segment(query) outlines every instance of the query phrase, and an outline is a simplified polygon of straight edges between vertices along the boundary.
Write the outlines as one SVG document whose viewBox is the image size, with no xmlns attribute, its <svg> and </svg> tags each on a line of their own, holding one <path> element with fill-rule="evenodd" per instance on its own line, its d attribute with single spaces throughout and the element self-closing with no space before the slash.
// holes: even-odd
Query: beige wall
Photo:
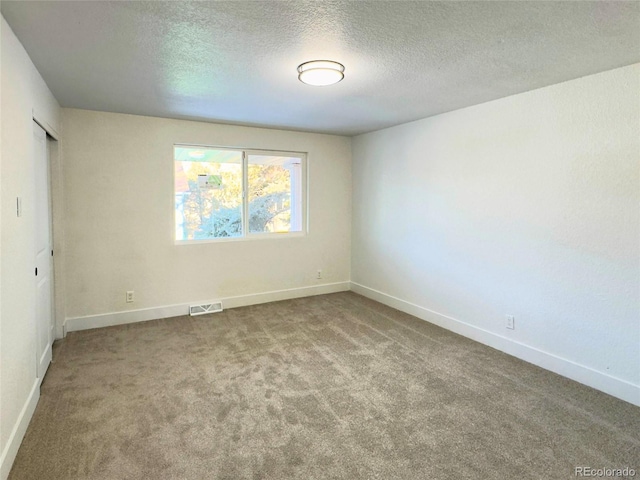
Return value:
<svg viewBox="0 0 640 480">
<path fill-rule="evenodd" d="M 640 135 L 640 64 L 617 69 L 357 137 L 353 144 L 353 204 L 352 281 L 367 288 L 360 290 L 464 334 L 640 404 Z M 505 329 L 505 314 L 515 315 L 516 330 Z"/>
<path fill-rule="evenodd" d="M 0 107 L 1 123 L 0 175 L 1 188 L 0 259 L 1 264 L 0 295 L 0 478 L 4 478 L 8 472 L 29 419 L 29 402 L 38 396 L 36 372 L 35 285 L 33 269 L 35 265 L 34 247 L 35 223 L 33 206 L 34 202 L 34 178 L 31 154 L 33 133 L 32 120 L 34 116 L 50 130 L 59 130 L 59 106 L 3 17 L 1 23 L 1 66 Z M 16 197 L 22 197 L 23 217 L 16 216 Z"/>
<path fill-rule="evenodd" d="M 65 132 L 64 157 L 65 230 L 67 258 L 66 295 L 67 317 L 71 318 L 209 300 L 331 283 L 348 281 L 350 276 L 350 219 L 351 161 L 350 138 L 343 137 L 69 109 L 63 109 L 63 123 Z M 237 241 L 175 246 L 173 216 L 173 147 L 174 143 L 183 143 L 308 152 L 309 188 L 309 234 L 301 238 Z M 135 304 L 124 303 L 126 290 L 135 290 Z M 316 269 L 323 269 L 323 280 L 315 280 Z"/>
</svg>

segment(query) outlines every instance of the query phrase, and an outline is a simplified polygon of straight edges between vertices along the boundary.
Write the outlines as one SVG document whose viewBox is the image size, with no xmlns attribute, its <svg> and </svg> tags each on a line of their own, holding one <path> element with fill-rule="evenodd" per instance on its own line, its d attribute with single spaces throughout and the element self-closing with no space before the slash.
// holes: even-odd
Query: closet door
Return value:
<svg viewBox="0 0 640 480">
<path fill-rule="evenodd" d="M 35 266 L 36 302 L 37 375 L 41 381 L 44 376 L 52 357 L 53 329 L 52 292 L 52 244 L 48 147 L 46 133 L 37 123 L 33 122 L 33 147 L 35 178 L 34 210 L 36 227 L 35 232 Z"/>
</svg>

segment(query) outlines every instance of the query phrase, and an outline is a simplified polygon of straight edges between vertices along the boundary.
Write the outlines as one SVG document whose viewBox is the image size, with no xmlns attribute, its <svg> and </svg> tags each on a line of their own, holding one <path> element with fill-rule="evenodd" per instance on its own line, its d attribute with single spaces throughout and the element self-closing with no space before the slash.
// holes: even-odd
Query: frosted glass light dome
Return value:
<svg viewBox="0 0 640 480">
<path fill-rule="evenodd" d="M 345 67 L 341 64 L 337 62 L 326 60 L 316 60 L 312 61 L 306 62 L 298 66 L 298 79 L 305 84 L 316 86 L 325 86 L 334 84 L 340 82 L 344 77 L 344 73 Z"/>
</svg>

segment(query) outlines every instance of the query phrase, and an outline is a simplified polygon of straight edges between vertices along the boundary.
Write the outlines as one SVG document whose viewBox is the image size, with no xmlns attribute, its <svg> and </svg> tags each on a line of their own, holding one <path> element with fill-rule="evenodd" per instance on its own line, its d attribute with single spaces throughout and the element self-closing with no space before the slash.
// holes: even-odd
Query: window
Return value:
<svg viewBox="0 0 640 480">
<path fill-rule="evenodd" d="M 305 216 L 305 155 L 298 153 L 276 152 L 176 145 L 174 149 L 175 185 L 175 237 L 177 241 L 195 241 L 295 234 L 304 232 Z"/>
</svg>

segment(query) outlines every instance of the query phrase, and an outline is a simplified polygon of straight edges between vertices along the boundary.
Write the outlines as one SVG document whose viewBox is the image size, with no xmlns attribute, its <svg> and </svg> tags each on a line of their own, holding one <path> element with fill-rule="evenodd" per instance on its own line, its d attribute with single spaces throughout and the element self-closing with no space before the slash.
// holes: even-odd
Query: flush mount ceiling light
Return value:
<svg viewBox="0 0 640 480">
<path fill-rule="evenodd" d="M 326 60 L 315 60 L 313 61 L 305 62 L 298 66 L 297 70 L 299 71 L 298 79 L 305 84 L 316 86 L 325 86 L 334 84 L 340 82 L 344 77 L 344 73 L 345 67 L 341 64 L 337 62 Z"/>
</svg>

